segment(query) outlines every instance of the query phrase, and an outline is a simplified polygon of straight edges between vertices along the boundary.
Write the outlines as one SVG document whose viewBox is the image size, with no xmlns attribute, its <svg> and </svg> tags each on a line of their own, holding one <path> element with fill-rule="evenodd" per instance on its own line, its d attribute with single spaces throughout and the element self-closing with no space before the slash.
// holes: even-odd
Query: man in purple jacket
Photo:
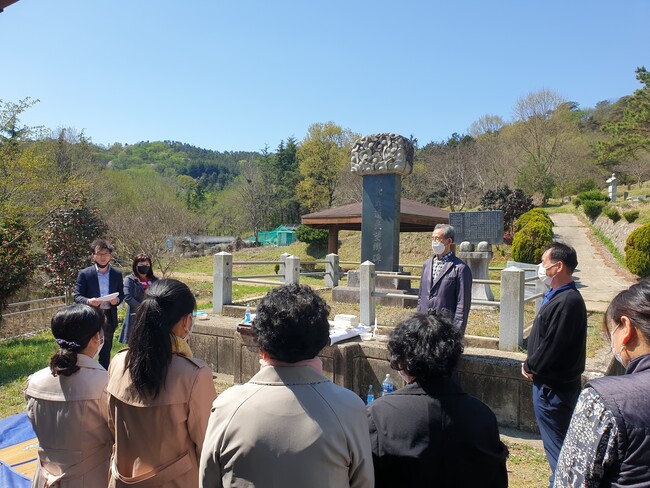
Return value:
<svg viewBox="0 0 650 488">
<path fill-rule="evenodd" d="M 433 310 L 450 314 L 454 324 L 464 335 L 471 303 L 471 296 L 472 276 L 470 268 L 451 251 L 451 246 L 454 241 L 455 231 L 452 225 L 445 224 L 437 224 L 432 234 L 432 248 L 434 255 L 425 261 L 422 271 L 418 299 L 417 313 L 427 314 Z"/>
</svg>

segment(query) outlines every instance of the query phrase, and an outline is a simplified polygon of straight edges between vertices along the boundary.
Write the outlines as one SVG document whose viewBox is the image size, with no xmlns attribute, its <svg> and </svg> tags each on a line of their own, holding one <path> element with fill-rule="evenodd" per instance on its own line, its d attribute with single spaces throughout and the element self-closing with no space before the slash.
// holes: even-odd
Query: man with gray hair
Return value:
<svg viewBox="0 0 650 488">
<path fill-rule="evenodd" d="M 451 246 L 454 241 L 455 231 L 452 225 L 444 224 L 437 224 L 432 234 L 432 244 L 433 256 L 425 261 L 423 265 L 418 298 L 418 313 L 427 314 L 433 310 L 450 314 L 454 324 L 464 335 L 471 303 L 472 274 L 470 268 L 451 251 Z"/>
</svg>

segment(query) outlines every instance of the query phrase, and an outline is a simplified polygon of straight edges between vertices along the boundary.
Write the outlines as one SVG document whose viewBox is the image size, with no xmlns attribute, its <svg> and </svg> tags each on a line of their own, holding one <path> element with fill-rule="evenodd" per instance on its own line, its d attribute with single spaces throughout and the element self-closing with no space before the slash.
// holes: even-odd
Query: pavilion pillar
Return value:
<svg viewBox="0 0 650 488">
<path fill-rule="evenodd" d="M 328 245 L 328 254 L 338 254 L 338 238 L 339 228 L 337 224 L 329 224 Z"/>
</svg>

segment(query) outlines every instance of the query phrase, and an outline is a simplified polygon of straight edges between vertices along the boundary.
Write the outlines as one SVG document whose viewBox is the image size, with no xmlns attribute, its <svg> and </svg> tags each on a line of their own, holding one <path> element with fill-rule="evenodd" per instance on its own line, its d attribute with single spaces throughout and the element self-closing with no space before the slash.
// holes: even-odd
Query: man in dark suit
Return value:
<svg viewBox="0 0 650 488">
<path fill-rule="evenodd" d="M 117 306 L 124 300 L 123 283 L 123 277 L 121 272 L 111 267 L 109 263 L 114 249 L 112 245 L 103 239 L 97 239 L 91 245 L 91 257 L 93 264 L 79 272 L 75 285 L 74 296 L 74 302 L 89 305 L 100 309 L 106 316 L 106 327 L 104 331 L 104 343 L 99 355 L 99 363 L 107 369 L 109 365 L 114 333 L 117 327 Z M 102 300 L 98 298 L 117 292 L 118 296 L 108 301 Z"/>
<path fill-rule="evenodd" d="M 435 311 L 450 314 L 454 324 L 464 335 L 471 303 L 472 274 L 470 268 L 451 251 L 451 246 L 454 241 L 455 231 L 452 225 L 445 224 L 436 225 L 432 234 L 432 249 L 435 254 L 424 262 L 420 283 L 417 312 L 423 314 L 427 314 L 431 311 Z"/>
</svg>

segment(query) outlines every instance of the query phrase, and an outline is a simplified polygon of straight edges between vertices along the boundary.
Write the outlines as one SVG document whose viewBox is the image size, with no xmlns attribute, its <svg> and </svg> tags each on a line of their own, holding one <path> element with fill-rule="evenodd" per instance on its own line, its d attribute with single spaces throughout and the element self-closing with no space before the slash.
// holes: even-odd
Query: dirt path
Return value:
<svg viewBox="0 0 650 488">
<path fill-rule="evenodd" d="M 637 282 L 637 278 L 616 262 L 611 253 L 593 234 L 590 228 L 575 215 L 568 214 L 549 214 L 554 224 L 554 238 L 570 245 L 576 249 L 579 264 L 574 274 L 575 280 L 589 311 L 604 312 L 611 299 L 619 292 Z"/>
</svg>

